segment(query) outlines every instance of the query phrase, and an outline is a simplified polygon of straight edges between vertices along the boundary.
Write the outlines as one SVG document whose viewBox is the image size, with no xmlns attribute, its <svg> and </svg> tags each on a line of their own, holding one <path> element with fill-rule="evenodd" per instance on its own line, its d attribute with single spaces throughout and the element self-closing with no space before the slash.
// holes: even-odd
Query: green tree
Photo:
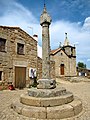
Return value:
<svg viewBox="0 0 90 120">
<path fill-rule="evenodd" d="M 86 64 L 85 64 L 82 62 L 78 62 L 77 66 L 82 68 L 86 68 Z"/>
</svg>

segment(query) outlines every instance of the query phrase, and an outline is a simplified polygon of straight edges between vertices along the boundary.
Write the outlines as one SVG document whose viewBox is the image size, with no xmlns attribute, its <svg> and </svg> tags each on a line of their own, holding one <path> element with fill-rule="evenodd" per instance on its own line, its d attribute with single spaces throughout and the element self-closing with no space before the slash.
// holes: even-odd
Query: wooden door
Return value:
<svg viewBox="0 0 90 120">
<path fill-rule="evenodd" d="M 15 67 L 15 87 L 18 88 L 24 88 L 26 85 L 26 68 L 24 67 Z"/>
<path fill-rule="evenodd" d="M 64 75 L 64 64 L 61 64 L 60 69 L 61 76 L 62 75 Z"/>
</svg>

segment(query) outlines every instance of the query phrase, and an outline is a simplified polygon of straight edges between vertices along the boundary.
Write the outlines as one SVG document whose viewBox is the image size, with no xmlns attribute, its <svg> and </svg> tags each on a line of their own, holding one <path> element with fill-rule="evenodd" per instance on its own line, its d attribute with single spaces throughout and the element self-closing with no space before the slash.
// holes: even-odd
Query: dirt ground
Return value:
<svg viewBox="0 0 90 120">
<path fill-rule="evenodd" d="M 79 97 L 81 100 L 83 104 L 83 110 L 79 115 L 72 118 L 62 119 L 65 120 L 90 120 L 90 82 L 88 81 L 80 82 L 82 81 L 78 82 L 71 82 L 62 80 L 59 78 L 57 79 L 58 83 L 57 82 L 58 86 L 66 87 L 64 88 L 68 89 L 66 90 L 72 92 L 74 95 L 75 96 Z M 27 91 L 27 88 L 26 88 L 22 90 L 19 90 L 17 89 L 13 91 L 7 90 L 0 91 L 0 120 L 37 120 L 35 119 L 29 118 L 18 114 L 11 109 L 10 106 L 12 102 L 13 101 L 19 99 L 21 94 L 24 93 L 28 92 Z"/>
</svg>

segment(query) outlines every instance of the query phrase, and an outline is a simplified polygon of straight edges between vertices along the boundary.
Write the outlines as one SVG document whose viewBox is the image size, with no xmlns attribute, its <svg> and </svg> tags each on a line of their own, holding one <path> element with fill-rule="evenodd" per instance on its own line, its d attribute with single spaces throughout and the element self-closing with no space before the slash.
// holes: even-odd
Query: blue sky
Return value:
<svg viewBox="0 0 90 120">
<path fill-rule="evenodd" d="M 52 23 L 50 27 L 50 37 L 51 49 L 55 49 L 58 48 L 60 42 L 62 42 L 62 46 L 63 45 L 65 37 L 65 32 L 69 33 L 68 34 L 68 38 L 71 44 L 72 45 L 76 44 L 77 62 L 83 62 L 88 66 L 86 67 L 90 69 L 90 27 L 90 0 L 45 0 L 48 13 L 49 13 L 52 18 Z M 43 8 L 44 0 L 0 0 L 0 25 L 11 26 L 18 26 L 20 27 L 27 32 L 32 36 L 32 34 L 38 34 L 38 42 L 39 46 L 43 45 L 42 44 L 41 35 L 41 27 L 39 23 L 40 23 L 40 16 L 42 12 Z M 41 47 L 38 47 L 39 49 L 39 56 L 41 56 Z"/>
</svg>

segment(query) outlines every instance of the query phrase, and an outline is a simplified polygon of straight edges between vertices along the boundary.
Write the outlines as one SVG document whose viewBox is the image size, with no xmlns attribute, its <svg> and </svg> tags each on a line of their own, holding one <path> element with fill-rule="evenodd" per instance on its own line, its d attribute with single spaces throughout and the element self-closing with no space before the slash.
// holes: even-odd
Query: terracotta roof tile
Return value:
<svg viewBox="0 0 90 120">
<path fill-rule="evenodd" d="M 51 50 L 50 54 L 54 54 L 58 52 L 58 51 L 62 49 L 60 48 L 52 50 Z"/>
</svg>

